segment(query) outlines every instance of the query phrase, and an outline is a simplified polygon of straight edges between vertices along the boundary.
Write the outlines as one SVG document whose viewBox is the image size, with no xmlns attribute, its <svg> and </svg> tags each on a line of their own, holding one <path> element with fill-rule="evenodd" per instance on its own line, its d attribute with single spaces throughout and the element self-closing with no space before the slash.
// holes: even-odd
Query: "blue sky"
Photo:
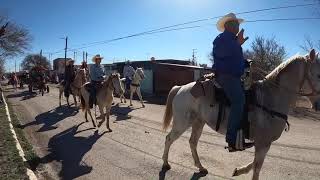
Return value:
<svg viewBox="0 0 320 180">
<path fill-rule="evenodd" d="M 8 16 L 12 20 L 28 29 L 33 37 L 29 53 L 38 53 L 41 49 L 45 52 L 54 52 L 64 48 L 64 40 L 59 38 L 69 35 L 69 47 L 73 48 L 85 43 L 107 40 L 156 28 L 188 21 L 217 16 L 226 14 L 230 12 L 238 12 L 271 7 L 297 4 L 312 3 L 312 0 L 303 1 L 299 0 L 243 0 L 239 1 L 229 0 L 125 0 L 80 0 L 58 0 L 52 1 L 28 0 L 24 1 L 18 0 L 0 0 L 0 12 Z M 209 63 L 208 56 L 212 47 L 212 41 L 219 33 L 215 28 L 216 19 L 195 25 L 205 25 L 200 28 L 169 32 L 131 38 L 83 49 L 90 54 L 100 53 L 104 58 L 103 63 L 111 63 L 116 59 L 129 59 L 134 60 L 149 59 L 152 55 L 157 59 L 171 58 L 180 59 L 191 58 L 192 49 L 196 49 L 196 55 L 200 63 Z M 245 29 L 245 35 L 250 37 L 243 48 L 248 48 L 255 36 L 259 35 L 267 37 L 275 36 L 279 43 L 285 46 L 289 56 L 303 51 L 299 47 L 303 42 L 304 36 L 307 35 L 316 40 L 320 39 L 320 20 L 306 21 L 266 22 L 246 23 L 241 26 Z M 281 18 L 308 17 L 320 17 L 320 5 L 316 7 L 307 7 L 254 13 L 239 16 L 247 20 Z M 10 59 L 7 64 L 8 69 L 12 70 L 14 66 L 14 59 Z M 60 53 L 54 54 L 52 58 L 64 57 L 63 51 Z M 77 56 L 77 64 L 82 60 L 81 49 Z M 19 64 L 24 57 L 20 56 L 15 58 Z M 73 57 L 73 52 L 68 52 L 68 57 Z"/>
</svg>

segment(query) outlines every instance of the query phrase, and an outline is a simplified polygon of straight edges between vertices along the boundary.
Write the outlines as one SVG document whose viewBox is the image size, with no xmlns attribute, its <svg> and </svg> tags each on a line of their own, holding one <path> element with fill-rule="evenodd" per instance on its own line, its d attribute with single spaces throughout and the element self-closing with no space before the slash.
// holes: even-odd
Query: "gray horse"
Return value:
<svg viewBox="0 0 320 180">
<path fill-rule="evenodd" d="M 266 155 L 273 141 L 277 140 L 281 135 L 286 125 L 286 119 L 277 115 L 270 114 L 271 111 L 284 115 L 288 114 L 290 105 L 294 104 L 299 95 L 309 96 L 320 94 L 320 62 L 316 58 L 315 50 L 311 50 L 309 55 L 293 57 L 280 65 L 274 70 L 266 76 L 264 80 L 258 83 L 256 93 L 257 102 L 260 106 L 255 106 L 253 110 L 249 114 L 249 119 L 251 123 L 251 135 L 250 139 L 254 140 L 255 152 L 254 161 L 245 166 L 235 169 L 233 176 L 237 176 L 248 172 L 253 168 L 253 180 L 258 180 L 260 171 Z M 163 156 L 163 168 L 167 170 L 171 168 L 168 162 L 168 155 L 170 147 L 174 141 L 180 137 L 189 127 L 193 127 L 190 139 L 190 146 L 195 165 L 203 173 L 207 173 L 207 171 L 200 162 L 197 151 L 197 144 L 205 124 L 214 129 L 216 124 L 217 119 L 218 107 L 213 97 L 211 98 L 204 96 L 197 98 L 193 97 L 190 92 L 195 83 L 194 82 L 186 85 L 173 87 L 168 96 L 163 124 L 163 128 L 167 129 L 173 118 L 172 128 L 170 132 L 166 137 L 165 146 Z M 227 122 L 223 121 L 220 128 L 219 133 L 225 134 Z M 312 93 L 304 93 L 308 91 Z M 213 103 L 213 107 L 209 106 Z"/>
</svg>

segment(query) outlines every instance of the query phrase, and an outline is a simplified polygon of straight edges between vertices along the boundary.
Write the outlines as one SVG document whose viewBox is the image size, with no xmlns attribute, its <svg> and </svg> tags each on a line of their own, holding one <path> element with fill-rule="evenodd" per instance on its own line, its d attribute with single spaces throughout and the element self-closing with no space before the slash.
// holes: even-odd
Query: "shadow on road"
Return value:
<svg viewBox="0 0 320 180">
<path fill-rule="evenodd" d="M 35 121 L 30 122 L 24 125 L 21 125 L 18 127 L 23 128 L 34 125 L 42 125 L 42 127 L 37 131 L 40 132 L 48 131 L 54 129 L 58 128 L 57 127 L 56 124 L 61 121 L 68 117 L 77 115 L 78 109 L 79 108 L 74 107 L 62 106 L 38 115 L 35 117 Z"/>
<path fill-rule="evenodd" d="M 16 93 L 7 95 L 7 98 L 17 98 L 21 97 L 21 101 L 23 101 L 34 97 L 38 94 L 35 92 L 31 93 L 28 91 L 24 91 L 22 92 Z"/>
<path fill-rule="evenodd" d="M 78 129 L 84 122 L 81 123 L 66 130 L 54 136 L 49 140 L 48 147 L 49 154 L 45 156 L 40 159 L 38 164 L 41 163 L 43 164 L 48 163 L 55 161 L 61 162 L 62 165 L 61 170 L 59 173 L 59 177 L 62 179 L 74 179 L 83 175 L 87 174 L 91 172 L 93 168 L 84 162 L 82 160 L 85 154 L 90 151 L 90 150 L 97 140 L 101 137 L 107 132 L 100 134 L 96 131 L 91 135 L 87 137 L 80 136 L 76 136 L 78 133 L 89 130 L 94 128 L 85 129 L 85 130 L 78 131 Z"/>
<path fill-rule="evenodd" d="M 142 107 L 138 108 L 134 108 L 129 106 L 119 106 L 119 103 L 111 107 L 111 114 L 112 114 L 116 115 L 116 119 L 115 122 L 118 121 L 122 121 L 126 120 L 131 119 L 131 116 L 127 115 L 134 110 L 139 109 L 143 108 Z"/>
</svg>

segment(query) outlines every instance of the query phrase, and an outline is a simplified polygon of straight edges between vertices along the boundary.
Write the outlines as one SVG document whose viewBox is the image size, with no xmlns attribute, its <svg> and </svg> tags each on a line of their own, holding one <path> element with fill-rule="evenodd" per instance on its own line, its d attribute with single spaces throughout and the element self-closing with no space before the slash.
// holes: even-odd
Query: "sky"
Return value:
<svg viewBox="0 0 320 180">
<path fill-rule="evenodd" d="M 49 53 L 60 51 L 59 53 L 53 54 L 51 60 L 60 57 L 64 57 L 64 43 L 63 37 L 68 36 L 68 48 L 74 48 L 84 46 L 84 44 L 112 39 L 170 25 L 206 18 L 224 15 L 231 12 L 240 12 L 272 7 L 311 3 L 315 1 L 311 0 L 195 0 L 80 0 L 57 0 L 53 1 L 33 0 L 0 0 L 0 13 L 9 17 L 10 20 L 28 29 L 33 38 L 30 48 L 27 53 L 39 53 L 41 49 L 49 59 Z M 105 57 L 102 63 L 110 63 L 124 59 L 135 60 L 146 60 L 153 56 L 157 59 L 190 59 L 194 48 L 199 63 L 210 64 L 208 56 L 212 48 L 212 42 L 219 33 L 216 27 L 217 18 L 209 21 L 192 24 L 186 26 L 201 25 L 201 28 L 188 29 L 135 37 L 89 47 L 77 50 L 76 63 L 79 64 L 82 60 L 82 51 L 87 51 L 90 59 L 94 54 L 100 54 Z M 303 43 L 305 35 L 314 40 L 320 40 L 320 20 L 306 20 L 302 21 L 286 21 L 245 23 L 241 25 L 249 39 L 242 47 L 247 50 L 255 36 L 263 36 L 267 38 L 275 37 L 278 42 L 286 48 L 288 57 L 298 53 L 305 53 L 299 46 Z M 246 20 L 305 17 L 320 17 L 320 5 L 316 6 L 295 8 L 238 15 Z M 6 66 L 9 71 L 14 70 L 14 60 L 19 64 L 26 54 L 8 60 Z M 74 52 L 68 52 L 68 57 L 74 58 Z"/>
</svg>

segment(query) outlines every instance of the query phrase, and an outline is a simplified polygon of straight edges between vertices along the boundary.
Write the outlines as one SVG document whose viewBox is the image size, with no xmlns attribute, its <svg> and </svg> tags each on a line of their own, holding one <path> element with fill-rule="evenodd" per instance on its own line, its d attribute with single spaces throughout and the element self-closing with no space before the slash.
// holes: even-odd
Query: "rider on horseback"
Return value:
<svg viewBox="0 0 320 180">
<path fill-rule="evenodd" d="M 126 61 L 123 71 L 123 75 L 126 79 L 125 78 L 126 89 L 128 90 L 130 89 L 130 85 L 132 81 L 133 77 L 135 73 L 135 71 L 133 67 L 132 68 L 131 64 L 129 60 L 127 61 Z"/>
<path fill-rule="evenodd" d="M 64 93 L 65 97 L 69 97 L 69 95 L 71 91 L 71 90 L 70 86 L 73 81 L 75 77 L 75 73 L 74 62 L 76 61 L 72 60 L 69 60 L 67 63 L 67 65 L 65 71 L 65 86 Z"/>
<path fill-rule="evenodd" d="M 239 26 L 243 21 L 243 19 L 238 19 L 232 12 L 220 19 L 217 23 L 217 27 L 222 33 L 217 36 L 213 42 L 213 49 L 212 53 L 214 60 L 214 69 L 217 77 L 217 81 L 222 87 L 231 103 L 230 112 L 228 120 L 228 124 L 226 136 L 226 141 L 229 147 L 229 151 L 244 150 L 237 146 L 237 135 L 240 128 L 240 124 L 243 116 L 243 112 L 245 101 L 245 96 L 240 77 L 244 74 L 245 62 L 241 45 L 248 39 L 248 37 L 244 38 L 243 35 L 244 30 L 242 29 L 239 33 Z M 248 146 L 248 144 L 244 143 L 241 145 L 244 147 Z"/>
<path fill-rule="evenodd" d="M 95 64 L 91 65 L 90 68 L 90 72 L 91 86 L 90 90 L 89 105 L 91 109 L 93 106 L 94 101 L 96 101 L 97 90 L 101 85 L 102 81 L 104 80 L 105 74 L 104 67 L 100 64 L 103 57 L 102 57 L 98 54 L 94 56 L 92 60 Z"/>
</svg>

